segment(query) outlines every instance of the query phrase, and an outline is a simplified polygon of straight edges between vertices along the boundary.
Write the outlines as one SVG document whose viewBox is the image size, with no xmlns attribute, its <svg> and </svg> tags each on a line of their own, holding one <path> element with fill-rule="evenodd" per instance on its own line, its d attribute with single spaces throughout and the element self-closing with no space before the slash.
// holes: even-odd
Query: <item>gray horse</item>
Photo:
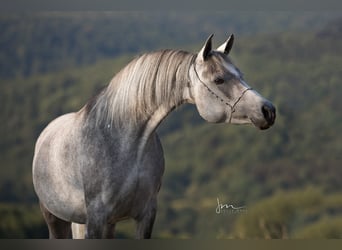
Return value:
<svg viewBox="0 0 342 250">
<path fill-rule="evenodd" d="M 72 238 L 72 228 L 80 232 L 83 226 L 85 238 L 113 238 L 115 223 L 123 219 L 132 218 L 137 222 L 136 238 L 150 238 L 157 209 L 157 195 L 160 188 L 164 167 L 163 150 L 156 129 L 163 119 L 176 107 L 184 103 L 195 104 L 200 115 L 206 120 L 213 123 L 252 124 L 261 129 L 268 129 L 275 122 L 275 107 L 245 83 L 239 70 L 228 57 L 234 38 L 232 34 L 217 50 L 212 50 L 211 34 L 198 54 L 173 50 L 166 50 L 145 54 L 134 59 L 116 75 L 102 92 L 91 100 L 78 112 L 66 114 L 55 119 L 46 127 L 37 140 L 33 162 L 33 181 L 35 190 L 39 198 L 44 218 L 49 228 L 50 238 Z"/>
</svg>

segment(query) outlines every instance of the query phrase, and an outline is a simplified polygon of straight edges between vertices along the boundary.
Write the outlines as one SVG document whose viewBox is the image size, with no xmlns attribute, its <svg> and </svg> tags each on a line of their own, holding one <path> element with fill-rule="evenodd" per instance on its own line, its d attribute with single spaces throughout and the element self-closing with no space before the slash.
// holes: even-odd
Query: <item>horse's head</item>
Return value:
<svg viewBox="0 0 342 250">
<path fill-rule="evenodd" d="M 247 124 L 251 123 L 261 129 L 266 129 L 273 125 L 276 115 L 275 109 L 271 102 L 264 98 L 248 85 L 243 79 L 242 74 L 229 58 L 228 55 L 232 47 L 234 38 L 232 34 L 217 50 L 212 50 L 211 41 L 213 34 L 207 40 L 205 44 L 191 65 L 189 73 L 190 79 L 190 86 L 189 96 L 190 102 L 195 103 L 200 114 L 205 120 L 216 123 L 225 122 L 235 124 Z"/>
</svg>

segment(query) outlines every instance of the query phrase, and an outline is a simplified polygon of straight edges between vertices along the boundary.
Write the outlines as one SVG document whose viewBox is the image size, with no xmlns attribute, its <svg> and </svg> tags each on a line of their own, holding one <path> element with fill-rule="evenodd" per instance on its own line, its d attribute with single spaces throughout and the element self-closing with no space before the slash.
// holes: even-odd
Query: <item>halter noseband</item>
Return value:
<svg viewBox="0 0 342 250">
<path fill-rule="evenodd" d="M 209 87 L 205 82 L 203 82 L 198 73 L 196 69 L 196 67 L 195 60 L 191 60 L 193 61 L 191 65 L 192 65 L 195 73 L 200 82 L 201 82 L 208 91 L 210 93 L 214 96 L 215 96 L 217 100 L 219 100 L 227 106 L 229 107 L 231 112 L 230 113 L 229 123 L 231 123 L 233 113 L 235 112 L 235 108 L 246 92 L 253 89 L 254 88 L 249 87 L 244 90 L 241 94 L 239 98 L 233 103 L 233 105 L 228 102 L 228 100 L 224 100 L 211 89 Z M 190 78 L 189 76 L 189 80 L 190 82 Z M 190 67 L 191 69 L 191 66 Z M 189 70 L 190 72 L 190 69 Z"/>
</svg>

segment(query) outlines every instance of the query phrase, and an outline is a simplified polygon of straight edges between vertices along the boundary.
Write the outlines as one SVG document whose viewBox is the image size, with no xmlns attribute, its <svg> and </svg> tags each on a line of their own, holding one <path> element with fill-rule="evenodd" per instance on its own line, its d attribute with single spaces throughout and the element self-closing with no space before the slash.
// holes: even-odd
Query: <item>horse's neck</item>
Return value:
<svg viewBox="0 0 342 250">
<path fill-rule="evenodd" d="M 141 129 L 142 132 L 139 140 L 138 153 L 138 159 L 141 159 L 140 158 L 144 152 L 145 147 L 151 136 L 156 130 L 159 125 L 174 108 L 175 107 L 160 106 L 145 123 L 143 126 L 143 129 Z"/>
<path fill-rule="evenodd" d="M 136 61 L 127 66 L 116 76 L 113 79 L 109 86 L 98 96 L 96 100 L 89 102 L 85 109 L 92 118 L 90 119 L 94 124 L 94 129 L 111 129 L 114 136 L 121 138 L 117 135 L 122 135 L 122 138 L 126 137 L 133 143 L 139 144 L 138 151 L 142 151 L 149 139 L 163 119 L 177 106 L 189 100 L 189 84 L 189 69 L 194 58 L 193 54 L 180 53 L 178 59 L 174 64 L 164 61 L 164 71 L 151 67 L 151 74 L 155 75 L 154 80 L 156 85 L 149 84 L 147 88 L 137 86 L 132 83 L 142 79 L 146 81 L 146 73 L 139 72 L 135 69 Z M 140 90 L 151 89 L 156 92 L 152 94 L 146 92 L 146 96 L 142 95 Z M 156 98 L 156 96 L 163 96 L 163 98 L 157 98 L 147 104 L 143 98 Z M 130 79 L 132 72 L 138 74 L 137 79 Z M 131 100 L 127 97 L 130 92 L 135 99 Z M 122 87 L 121 89 L 121 84 L 125 84 L 132 89 Z M 172 67 L 168 71 L 165 65 Z M 126 83 L 129 78 L 132 84 Z M 165 52 L 170 54 L 168 58 L 170 59 L 171 52 Z M 130 101 L 136 102 L 133 105 Z M 170 92 L 165 95 L 165 91 Z M 165 86 L 164 90 L 161 86 Z M 163 81 L 164 78 L 167 82 Z"/>
<path fill-rule="evenodd" d="M 159 125 L 176 106 L 170 104 L 166 99 L 165 103 L 155 108 L 154 112 L 150 115 L 147 119 L 136 122 L 131 121 L 127 121 L 124 125 L 120 126 L 115 126 L 115 122 L 104 119 L 103 113 L 107 112 L 107 107 L 104 102 L 100 102 L 104 106 L 96 105 L 91 111 L 87 110 L 93 108 L 86 106 L 81 110 L 86 117 L 86 122 L 85 126 L 87 130 L 92 131 L 97 131 L 107 138 L 111 136 L 111 140 L 116 143 L 120 147 L 121 143 L 123 147 L 130 151 L 136 151 L 138 160 L 142 157 L 145 147 L 149 140 L 156 130 Z M 98 116 L 103 116 L 103 119 L 99 119 Z M 101 94 L 100 96 L 96 98 L 102 98 Z M 97 135 L 97 132 L 93 133 Z M 179 105 L 183 103 L 179 103 Z"/>
</svg>

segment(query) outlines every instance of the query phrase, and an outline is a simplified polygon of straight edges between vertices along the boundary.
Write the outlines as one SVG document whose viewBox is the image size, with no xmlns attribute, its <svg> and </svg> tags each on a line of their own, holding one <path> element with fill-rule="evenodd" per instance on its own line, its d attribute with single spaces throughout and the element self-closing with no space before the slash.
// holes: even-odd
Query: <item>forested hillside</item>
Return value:
<svg viewBox="0 0 342 250">
<path fill-rule="evenodd" d="M 46 237 L 47 232 L 38 210 L 37 201 L 32 188 L 31 165 L 35 140 L 46 124 L 58 115 L 80 109 L 88 99 L 109 82 L 112 76 L 138 53 L 159 48 L 181 48 L 196 52 L 209 33 L 219 33 L 218 40 L 233 31 L 238 34 L 232 53 L 233 60 L 244 73 L 247 82 L 275 104 L 278 112 L 275 126 L 262 132 L 251 126 L 240 126 L 209 124 L 202 120 L 193 106 L 187 105 L 181 107 L 170 115 L 159 128 L 166 158 L 166 170 L 159 198 L 159 208 L 154 233 L 155 238 L 175 237 L 206 238 L 342 238 L 342 197 L 341 138 L 342 122 L 341 117 L 342 41 L 342 18 L 335 18 L 339 14 L 316 16 L 307 12 L 302 15 L 281 13 L 273 22 L 259 14 L 250 16 L 245 13 L 227 16 L 220 12 L 212 21 L 200 14 L 158 16 L 153 20 L 150 14 L 133 13 L 130 19 L 125 18 L 125 13 L 107 14 L 101 18 L 94 14 L 84 16 L 79 13 L 67 16 L 56 13 L 51 16 L 41 14 L 23 18 L 13 17 L 0 17 L 0 33 L 2 38 L 0 44 L 0 99 L 1 103 L 0 144 L 0 237 Z M 217 198 L 224 203 L 247 208 L 237 213 L 216 214 Z M 133 237 L 132 223 L 125 222 L 118 226 L 119 237 Z"/>
<path fill-rule="evenodd" d="M 63 70 L 70 67 L 93 64 L 100 59 L 123 55 L 127 53 L 135 53 L 169 47 L 173 48 L 180 47 L 184 49 L 184 45 L 189 45 L 202 42 L 203 38 L 214 32 L 222 41 L 231 32 L 235 31 L 241 34 L 267 33 L 291 29 L 299 31 L 309 28 L 320 27 L 321 23 L 336 17 L 339 13 L 320 13 L 317 19 L 317 13 L 304 12 L 300 14 L 285 12 L 273 12 L 269 13 L 257 12 L 222 12 L 209 13 L 203 12 L 176 12 L 172 13 L 158 12 L 70 12 L 54 12 L 0 16 L 0 78 L 7 78 L 18 76 L 28 76 L 34 74 Z"/>
</svg>

